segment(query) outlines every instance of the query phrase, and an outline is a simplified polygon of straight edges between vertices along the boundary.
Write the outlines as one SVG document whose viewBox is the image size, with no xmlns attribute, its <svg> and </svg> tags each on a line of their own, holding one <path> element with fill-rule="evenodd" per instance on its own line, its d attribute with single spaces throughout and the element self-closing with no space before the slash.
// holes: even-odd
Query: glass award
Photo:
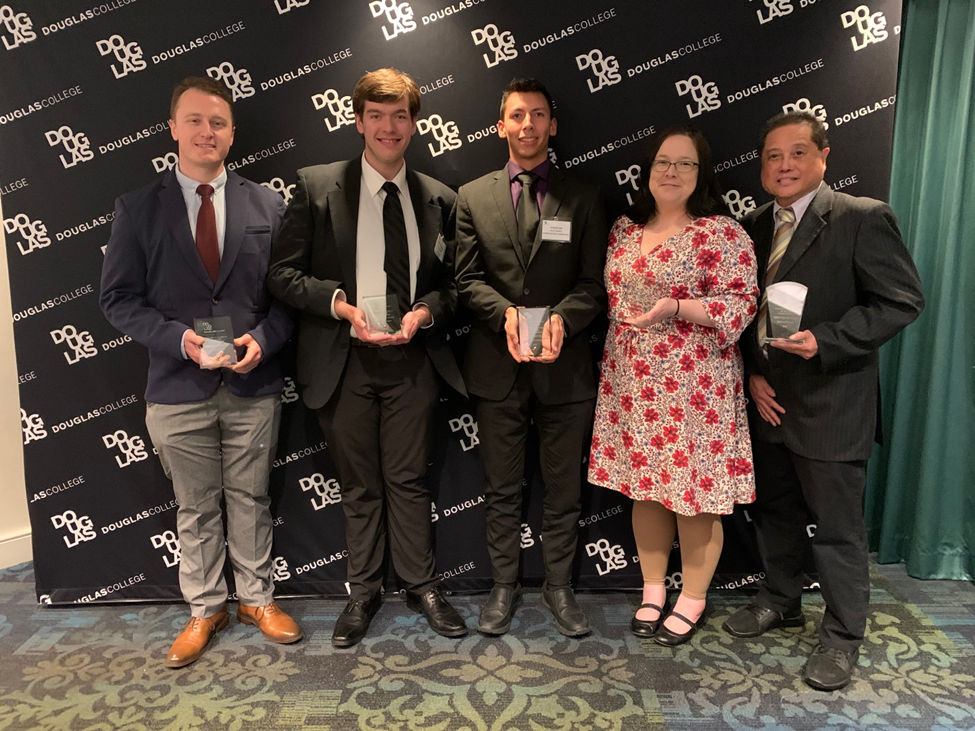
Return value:
<svg viewBox="0 0 975 731">
<path fill-rule="evenodd" d="M 365 316 L 367 329 L 372 334 L 395 334 L 401 331 L 401 315 L 397 295 L 393 294 L 380 295 L 362 297 L 360 301 L 361 308 Z"/>
<path fill-rule="evenodd" d="M 792 335 L 799 331 L 808 287 L 799 283 L 786 281 L 769 285 L 766 291 L 768 312 L 768 323 L 770 335 L 763 335 L 762 340 L 763 345 L 778 340 L 786 340 Z"/>
<path fill-rule="evenodd" d="M 518 308 L 519 322 L 519 353 L 524 356 L 540 356 L 543 351 L 543 336 L 544 328 L 550 317 L 550 308 L 545 306 L 540 308 Z"/>
<path fill-rule="evenodd" d="M 194 332 L 205 339 L 201 347 L 201 358 L 200 367 L 204 369 L 215 369 L 232 366 L 238 362 L 234 343 L 232 320 L 230 316 L 222 316 L 209 318 L 194 318 Z"/>
</svg>

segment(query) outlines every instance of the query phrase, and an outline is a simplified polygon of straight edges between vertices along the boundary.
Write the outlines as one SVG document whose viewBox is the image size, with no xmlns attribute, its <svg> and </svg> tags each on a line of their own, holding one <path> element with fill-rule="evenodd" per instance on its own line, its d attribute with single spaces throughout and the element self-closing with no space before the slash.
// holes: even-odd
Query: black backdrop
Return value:
<svg viewBox="0 0 975 731">
<path fill-rule="evenodd" d="M 730 207 L 739 216 L 762 202 L 755 137 L 764 119 L 784 109 L 808 109 L 827 122 L 833 147 L 826 181 L 836 189 L 881 198 L 887 197 L 901 7 L 893 0 L 777 0 L 410 0 L 239 0 L 232 2 L 176 0 L 14 0 L 0 9 L 0 180 L 12 296 L 27 480 L 38 597 L 48 603 L 178 597 L 174 499 L 145 431 L 143 398 L 147 354 L 107 324 L 98 307 L 99 275 L 116 195 L 146 184 L 176 161 L 166 124 L 170 89 L 186 74 L 208 74 L 225 81 L 237 97 L 238 127 L 227 167 L 288 197 L 297 167 L 358 156 L 362 145 L 353 123 L 350 93 L 363 71 L 393 65 L 412 74 L 424 91 L 418 133 L 407 154 L 408 164 L 455 186 L 502 166 L 507 147 L 493 132 L 501 89 L 512 76 L 539 76 L 554 94 L 559 127 L 550 152 L 563 168 L 602 185 L 612 216 L 627 206 L 649 136 L 671 123 L 691 121 L 709 136 Z M 338 486 L 320 430 L 288 380 L 278 459 L 271 476 L 275 530 L 275 573 L 279 594 L 344 594 L 345 554 Z M 469 404 L 445 392 L 436 429 L 431 481 L 438 563 L 451 590 L 470 591 L 489 588 L 476 422 Z M 639 572 L 625 498 L 595 487 L 584 498 L 577 585 L 586 589 L 639 586 Z M 738 587 L 762 576 L 746 510 L 726 519 L 727 541 L 715 585 Z M 541 581 L 539 477 L 532 464 L 525 476 L 530 485 L 522 537 L 525 583 Z M 461 348 L 466 330 L 462 318 L 451 333 Z M 667 583 L 681 584 L 678 564 Z"/>
</svg>

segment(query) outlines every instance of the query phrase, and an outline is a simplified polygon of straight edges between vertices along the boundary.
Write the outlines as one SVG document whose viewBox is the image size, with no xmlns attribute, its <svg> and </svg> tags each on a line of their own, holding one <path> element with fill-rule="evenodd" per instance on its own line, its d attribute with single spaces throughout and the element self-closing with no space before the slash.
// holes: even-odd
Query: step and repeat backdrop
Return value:
<svg viewBox="0 0 975 731">
<path fill-rule="evenodd" d="M 237 103 L 237 131 L 226 167 L 290 199 L 296 168 L 360 155 L 350 96 L 360 74 L 385 65 L 406 70 L 422 85 L 422 109 L 407 163 L 455 187 L 505 164 L 508 149 L 495 131 L 501 90 L 515 76 L 538 76 L 555 97 L 559 129 L 550 154 L 562 168 L 601 185 L 611 217 L 623 211 L 635 192 L 649 137 L 672 123 L 693 123 L 708 135 L 729 206 L 738 218 L 768 199 L 760 188 L 757 134 L 765 118 L 783 110 L 808 110 L 827 123 L 832 146 L 826 180 L 834 189 L 885 199 L 888 190 L 901 5 L 893 0 L 660 0 L 242 0 L 204 3 L 188 0 L 12 0 L 0 8 L 0 191 L 13 308 L 24 449 L 38 597 L 44 604 L 179 598 L 176 502 L 146 433 L 143 395 L 147 358 L 143 348 L 111 328 L 98 308 L 100 271 L 117 195 L 150 182 L 177 162 L 167 123 L 171 89 L 185 75 L 209 75 L 226 83 Z M 284 418 L 271 483 L 275 521 L 275 577 L 280 595 L 345 595 L 346 552 L 338 481 L 319 427 L 290 379 L 283 394 Z M 471 404 L 444 390 L 430 477 L 438 566 L 453 591 L 476 591 L 490 588 L 477 427 Z M 640 585 L 627 499 L 593 487 L 583 497 L 577 587 L 599 589 Z M 763 576 L 747 508 L 726 519 L 727 541 L 715 584 L 726 587 L 753 584 Z M 528 463 L 522 540 L 525 583 L 541 582 L 541 485 L 536 463 Z M 452 342 L 462 351 L 467 328 L 462 316 L 451 328 Z M 668 583 L 681 584 L 677 562 Z M 591 348 L 598 359 L 603 340 L 595 338 Z"/>
</svg>

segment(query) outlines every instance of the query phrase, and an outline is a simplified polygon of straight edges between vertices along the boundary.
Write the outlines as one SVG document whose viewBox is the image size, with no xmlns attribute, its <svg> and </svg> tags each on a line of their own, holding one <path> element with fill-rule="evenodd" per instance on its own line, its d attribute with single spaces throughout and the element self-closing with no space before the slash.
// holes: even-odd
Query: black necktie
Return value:
<svg viewBox="0 0 975 731">
<path fill-rule="evenodd" d="M 537 175 L 531 172 L 520 172 L 516 177 L 522 186 L 517 208 L 518 228 L 519 239 L 523 249 L 526 265 L 530 258 L 539 222 L 539 211 L 533 184 L 537 181 Z"/>
<path fill-rule="evenodd" d="M 384 269 L 386 274 L 387 293 L 396 295 L 400 304 L 400 316 L 408 311 L 411 302 L 410 289 L 410 268 L 409 251 L 406 226 L 398 186 L 390 181 L 383 184 L 383 189 L 386 193 L 383 209 L 383 220 L 385 247 Z"/>
</svg>

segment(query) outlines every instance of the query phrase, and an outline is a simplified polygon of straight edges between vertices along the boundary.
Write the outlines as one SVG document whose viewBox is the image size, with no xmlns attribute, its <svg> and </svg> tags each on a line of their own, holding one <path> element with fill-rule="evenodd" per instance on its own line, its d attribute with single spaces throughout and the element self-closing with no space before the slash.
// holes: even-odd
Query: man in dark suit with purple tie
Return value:
<svg viewBox="0 0 975 731">
<path fill-rule="evenodd" d="M 119 197 L 103 267 L 100 303 L 107 318 L 117 329 L 148 348 L 150 360 L 146 396 L 148 431 L 178 500 L 177 530 L 181 548 L 180 586 L 193 618 L 171 647 L 165 663 L 170 667 L 184 667 L 200 657 L 214 635 L 228 625 L 227 586 L 222 574 L 226 555 L 230 556 L 239 600 L 237 620 L 257 626 L 268 639 L 281 643 L 297 642 L 302 636 L 299 626 L 274 603 L 271 558 L 272 526 L 267 482 L 276 447 L 283 377 L 276 355 L 291 335 L 294 323 L 282 304 L 272 299 L 264 284 L 271 242 L 279 227 L 284 205 L 280 196 L 225 169 L 224 162 L 233 141 L 235 122 L 232 99 L 224 84 L 205 77 L 189 77 L 178 85 L 172 97 L 170 127 L 180 155 L 177 167 L 145 187 Z M 205 339 L 194 332 L 194 318 L 229 317 L 240 359 L 233 367 L 211 367 L 201 349 Z"/>
</svg>

